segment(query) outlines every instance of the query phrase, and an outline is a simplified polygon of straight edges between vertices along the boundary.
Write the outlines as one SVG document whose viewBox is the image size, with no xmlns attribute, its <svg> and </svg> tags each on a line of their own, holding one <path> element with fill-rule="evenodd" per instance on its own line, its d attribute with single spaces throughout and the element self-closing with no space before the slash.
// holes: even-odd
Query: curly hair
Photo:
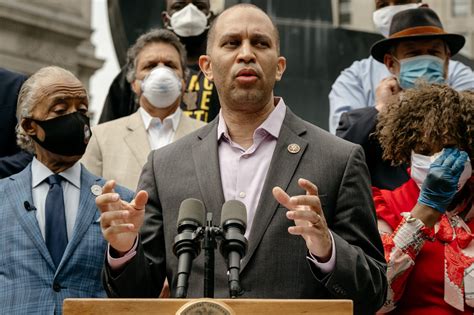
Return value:
<svg viewBox="0 0 474 315">
<path fill-rule="evenodd" d="M 443 84 L 430 84 L 423 83 L 416 86 L 416 88 L 403 91 L 397 98 L 393 98 L 386 108 L 379 113 L 378 121 L 375 134 L 382 146 L 384 159 L 391 161 L 393 165 L 399 165 L 403 163 L 410 163 L 411 154 L 412 150 L 422 154 L 431 155 L 434 148 L 440 148 L 452 146 L 467 152 L 472 161 L 473 153 L 474 125 L 474 91 L 459 92 Z"/>
</svg>

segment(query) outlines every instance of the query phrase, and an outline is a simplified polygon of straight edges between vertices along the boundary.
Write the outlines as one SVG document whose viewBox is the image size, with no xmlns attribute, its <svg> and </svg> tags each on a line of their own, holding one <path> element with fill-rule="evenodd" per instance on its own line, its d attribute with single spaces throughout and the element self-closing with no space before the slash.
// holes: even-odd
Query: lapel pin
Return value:
<svg viewBox="0 0 474 315">
<path fill-rule="evenodd" d="M 294 143 L 289 145 L 288 146 L 287 148 L 290 153 L 295 154 L 299 152 L 300 150 L 300 146 L 297 144 Z"/>
<path fill-rule="evenodd" d="M 91 186 L 91 191 L 93 195 L 98 196 L 102 194 L 102 187 L 96 184 Z"/>
</svg>

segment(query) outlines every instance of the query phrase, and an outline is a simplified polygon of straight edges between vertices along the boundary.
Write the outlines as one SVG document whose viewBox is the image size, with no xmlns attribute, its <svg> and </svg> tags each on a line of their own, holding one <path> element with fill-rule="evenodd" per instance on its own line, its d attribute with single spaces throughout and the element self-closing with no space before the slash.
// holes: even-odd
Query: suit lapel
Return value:
<svg viewBox="0 0 474 315">
<path fill-rule="evenodd" d="M 83 238 L 84 235 L 93 221 L 100 217 L 95 202 L 95 196 L 90 189 L 92 185 L 100 185 L 100 178 L 91 174 L 81 165 L 81 183 L 79 205 L 77 212 L 76 221 L 74 225 L 72 237 L 67 246 L 60 264 L 58 267 L 58 272 L 70 257 Z"/>
<path fill-rule="evenodd" d="M 181 116 L 175 133 L 173 137 L 173 142 L 181 138 L 189 133 L 193 130 L 192 126 L 189 123 L 189 119 L 185 114 L 181 113 Z"/>
<path fill-rule="evenodd" d="M 147 134 L 140 116 L 140 113 L 137 111 L 129 117 L 126 127 L 129 132 L 124 138 L 124 141 L 130 149 L 137 161 L 140 166 L 142 166 L 146 163 L 146 159 L 151 150 L 150 147 Z"/>
<path fill-rule="evenodd" d="M 278 186 L 286 191 L 307 146 L 308 142 L 300 136 L 306 131 L 302 121 L 298 118 L 288 109 L 283 123 L 268 172 L 265 181 L 256 212 L 253 220 L 252 229 L 249 235 L 249 246 L 248 251 L 242 262 L 241 270 L 243 270 L 251 258 L 262 239 L 265 232 L 270 223 L 273 216 L 278 207 L 278 203 L 272 195 L 272 188 Z M 299 152 L 295 153 L 290 153 L 287 146 L 291 144 L 297 144 L 300 148 Z"/>
<path fill-rule="evenodd" d="M 224 196 L 220 176 L 220 171 L 218 155 L 217 130 L 217 119 L 216 119 L 208 125 L 200 129 L 198 136 L 200 140 L 193 145 L 192 150 L 193 158 L 200 190 L 203 201 L 206 207 L 206 212 L 213 212 L 213 223 L 219 223 L 222 204 L 224 203 Z"/>
<path fill-rule="evenodd" d="M 6 192 L 6 198 L 11 198 L 13 201 L 14 208 L 20 224 L 28 236 L 52 269 L 56 269 L 41 233 L 36 216 L 36 211 L 26 211 L 24 204 L 26 200 L 29 204 L 34 206 L 32 194 L 32 185 L 31 162 L 23 171 L 10 177 L 12 184 Z"/>
</svg>

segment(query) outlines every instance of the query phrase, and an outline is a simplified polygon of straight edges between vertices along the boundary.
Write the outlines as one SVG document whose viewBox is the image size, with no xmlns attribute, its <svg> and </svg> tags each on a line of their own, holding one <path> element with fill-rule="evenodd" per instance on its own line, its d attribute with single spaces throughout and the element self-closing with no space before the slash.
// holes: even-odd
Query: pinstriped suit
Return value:
<svg viewBox="0 0 474 315">
<path fill-rule="evenodd" d="M 31 169 L 31 163 L 26 169 L 19 173 L 0 181 L 0 314 L 48 314 L 61 313 L 63 299 L 70 297 L 105 297 L 105 293 L 100 282 L 100 275 L 103 264 L 106 243 L 101 234 L 99 220 L 100 214 L 95 205 L 95 198 L 90 189 L 93 184 L 102 186 L 105 180 L 91 174 L 82 165 L 81 176 L 81 186 L 79 206 L 73 234 L 68 244 L 57 271 L 41 234 L 36 218 L 36 211 L 27 211 L 24 206 L 25 200 L 32 204 Z M 134 195 L 131 191 L 121 188 L 116 188 L 117 192 L 125 199 L 129 200 Z"/>
</svg>

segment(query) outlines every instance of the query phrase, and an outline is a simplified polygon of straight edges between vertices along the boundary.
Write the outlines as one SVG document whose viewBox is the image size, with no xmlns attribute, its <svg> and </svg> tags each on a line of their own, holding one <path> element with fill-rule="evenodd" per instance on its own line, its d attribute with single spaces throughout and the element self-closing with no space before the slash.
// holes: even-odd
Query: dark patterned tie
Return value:
<svg viewBox="0 0 474 315">
<path fill-rule="evenodd" d="M 60 175 L 56 174 L 48 177 L 46 181 L 50 186 L 45 204 L 45 214 L 46 218 L 45 231 L 45 237 L 46 245 L 50 253 L 56 268 L 59 265 L 68 242 L 66 225 L 64 200 L 61 182 L 63 178 Z"/>
</svg>

